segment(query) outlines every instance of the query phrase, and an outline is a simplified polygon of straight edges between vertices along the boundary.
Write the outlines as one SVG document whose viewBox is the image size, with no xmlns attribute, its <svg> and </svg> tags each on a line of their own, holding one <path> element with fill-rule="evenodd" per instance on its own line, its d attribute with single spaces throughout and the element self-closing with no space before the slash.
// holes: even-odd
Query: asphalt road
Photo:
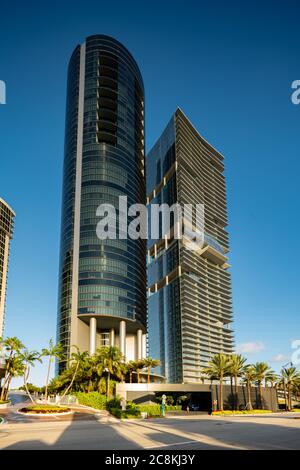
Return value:
<svg viewBox="0 0 300 470">
<path fill-rule="evenodd" d="M 140 421 L 119 421 L 100 414 L 92 420 L 77 420 L 61 421 L 52 417 L 51 421 L 40 423 L 36 417 L 34 422 L 26 423 L 9 423 L 0 426 L 0 449 L 84 449 L 90 450 L 97 449 L 111 450 L 132 449 L 237 449 L 245 450 L 250 449 L 300 449 L 300 419 L 295 419 L 299 414 L 262 417 L 241 417 L 221 418 L 204 416 L 192 418 L 188 417 L 159 419 Z"/>
</svg>

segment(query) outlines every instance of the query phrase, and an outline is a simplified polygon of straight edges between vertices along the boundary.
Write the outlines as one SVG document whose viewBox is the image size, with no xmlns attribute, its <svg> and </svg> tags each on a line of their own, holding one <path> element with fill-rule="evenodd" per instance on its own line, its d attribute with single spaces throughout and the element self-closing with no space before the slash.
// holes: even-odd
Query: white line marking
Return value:
<svg viewBox="0 0 300 470">
<path fill-rule="evenodd" d="M 191 440 L 189 441 L 185 441 L 173 443 L 167 444 L 156 445 L 147 447 L 144 448 L 146 449 L 159 448 L 163 447 L 176 446 L 181 445 L 195 443 L 200 444 L 203 442 L 195 440 Z"/>
</svg>

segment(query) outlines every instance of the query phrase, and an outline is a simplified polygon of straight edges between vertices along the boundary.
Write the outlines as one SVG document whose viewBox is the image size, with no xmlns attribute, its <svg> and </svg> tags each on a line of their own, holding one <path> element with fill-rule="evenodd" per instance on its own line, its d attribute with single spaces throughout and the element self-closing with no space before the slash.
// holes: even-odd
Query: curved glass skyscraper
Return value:
<svg viewBox="0 0 300 470">
<path fill-rule="evenodd" d="M 99 240 L 95 229 L 100 218 L 96 216 L 97 207 L 104 203 L 118 208 L 120 196 L 126 196 L 128 206 L 137 203 L 145 204 L 144 145 L 144 92 L 143 81 L 137 64 L 126 48 L 116 40 L 104 35 L 95 35 L 87 38 L 85 43 L 76 47 L 71 57 L 68 74 L 62 211 L 58 322 L 58 341 L 63 343 L 68 357 L 73 345 L 93 353 L 97 347 L 104 345 L 117 345 L 127 359 L 135 359 L 145 355 L 146 311 L 146 248 L 144 240 L 118 239 Z M 120 214 L 116 211 L 117 227 Z"/>
</svg>

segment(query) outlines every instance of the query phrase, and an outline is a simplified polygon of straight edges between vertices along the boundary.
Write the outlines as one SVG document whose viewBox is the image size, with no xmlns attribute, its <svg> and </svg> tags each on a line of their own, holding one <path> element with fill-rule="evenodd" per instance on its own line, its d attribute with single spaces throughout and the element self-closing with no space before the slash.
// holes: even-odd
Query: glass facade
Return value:
<svg viewBox="0 0 300 470">
<path fill-rule="evenodd" d="M 9 257 L 10 241 L 13 236 L 14 221 L 15 215 L 14 211 L 10 208 L 4 200 L 0 198 L 0 337 L 3 337 L 5 314 L 5 308 L 6 292 L 7 280 Z"/>
<path fill-rule="evenodd" d="M 220 352 L 229 353 L 233 352 L 233 333 L 230 327 L 232 320 L 231 283 L 227 260 L 228 244 L 226 204 L 223 157 L 201 137 L 179 108 L 173 116 L 163 133 L 146 157 L 147 191 L 150 214 L 151 204 L 204 204 L 204 241 L 203 248 L 197 252 L 188 250 L 183 240 L 172 238 L 165 240 L 161 229 L 159 238 L 148 242 L 148 335 L 149 355 L 160 359 L 161 364 L 155 371 L 165 377 L 169 383 L 196 382 L 201 380 L 201 370 L 213 355 Z"/>
<path fill-rule="evenodd" d="M 69 65 L 66 122 L 64 177 L 63 183 L 62 224 L 60 267 L 60 284 L 58 330 L 58 338 L 69 352 L 72 323 L 72 311 L 76 310 L 76 316 L 86 323 L 90 317 L 101 317 L 125 319 L 145 331 L 146 325 L 146 250 L 145 241 L 128 239 L 122 240 L 99 240 L 96 234 L 96 226 L 100 219 L 96 215 L 97 207 L 101 204 L 112 204 L 116 209 L 116 226 L 119 227 L 119 196 L 127 196 L 128 206 L 137 203 L 145 204 L 146 196 L 144 170 L 144 91 L 142 78 L 136 62 L 126 48 L 117 41 L 107 36 L 98 35 L 87 38 L 84 51 L 84 81 L 82 121 L 80 178 L 79 185 L 76 190 L 76 175 L 78 181 L 78 132 L 80 83 L 80 66 L 83 60 L 82 46 L 75 49 Z M 76 281 L 76 308 L 74 298 L 74 234 L 76 230 L 75 213 L 80 207 L 80 215 L 78 239 L 78 269 Z M 76 198 L 79 194 L 79 202 L 76 209 Z"/>
</svg>

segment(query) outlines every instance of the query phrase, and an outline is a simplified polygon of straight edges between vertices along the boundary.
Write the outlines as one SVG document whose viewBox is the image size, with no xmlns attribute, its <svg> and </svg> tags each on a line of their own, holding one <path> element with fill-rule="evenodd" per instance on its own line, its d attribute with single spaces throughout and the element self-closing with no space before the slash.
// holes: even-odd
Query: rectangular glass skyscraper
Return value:
<svg viewBox="0 0 300 470">
<path fill-rule="evenodd" d="M 204 242 L 198 251 L 190 251 L 182 240 L 173 238 L 153 240 L 148 243 L 148 319 L 149 355 L 160 359 L 161 364 L 157 372 L 166 377 L 167 381 L 176 383 L 200 381 L 202 369 L 213 355 L 222 352 L 228 354 L 233 353 L 233 332 L 231 328 L 232 318 L 231 283 L 228 260 L 228 251 L 227 214 L 223 156 L 212 147 L 196 130 L 181 110 L 177 109 L 167 127 L 146 158 L 147 194 L 149 207 L 153 204 L 181 204 L 204 205 Z"/>
</svg>

